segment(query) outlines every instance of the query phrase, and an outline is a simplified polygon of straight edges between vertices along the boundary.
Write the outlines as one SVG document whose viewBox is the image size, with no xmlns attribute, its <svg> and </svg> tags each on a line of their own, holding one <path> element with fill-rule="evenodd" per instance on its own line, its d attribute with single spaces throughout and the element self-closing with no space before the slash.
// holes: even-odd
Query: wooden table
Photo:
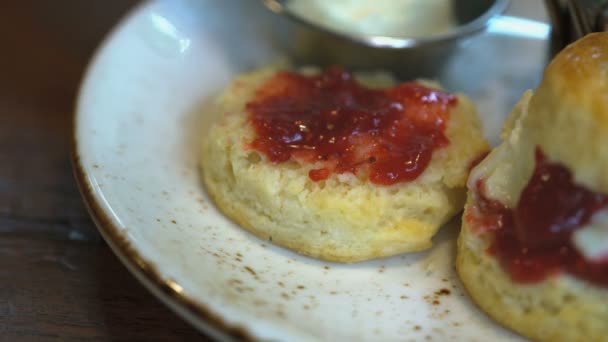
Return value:
<svg viewBox="0 0 608 342">
<path fill-rule="evenodd" d="M 72 175 L 70 160 L 71 120 L 77 88 L 84 69 L 95 48 L 108 30 L 137 1 L 117 0 L 90 1 L 72 0 L 3 0 L 0 6 L 0 282 L 0 341 L 89 340 L 200 340 L 205 338 L 166 308 L 146 291 L 119 262 L 101 238 L 85 210 Z"/>
</svg>

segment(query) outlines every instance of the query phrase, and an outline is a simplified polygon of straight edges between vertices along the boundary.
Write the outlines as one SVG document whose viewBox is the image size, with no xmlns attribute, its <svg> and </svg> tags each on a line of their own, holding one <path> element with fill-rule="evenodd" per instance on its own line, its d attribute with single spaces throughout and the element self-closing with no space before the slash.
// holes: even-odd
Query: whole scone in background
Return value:
<svg viewBox="0 0 608 342">
<path fill-rule="evenodd" d="M 545 71 L 543 80 L 535 92 L 527 91 L 513 110 L 505 124 L 502 144 L 494 150 L 472 171 L 469 181 L 469 192 L 461 234 L 458 241 L 457 270 L 470 295 L 481 308 L 502 324 L 534 340 L 547 341 L 605 341 L 608 337 L 608 289 L 579 279 L 564 273 L 535 284 L 514 283 L 495 258 L 486 252 L 491 242 L 491 234 L 477 234 L 467 219 L 467 212 L 475 207 L 475 182 L 484 178 L 487 196 L 512 208 L 517 204 L 521 193 L 532 175 L 535 165 L 534 156 L 535 148 L 539 147 L 550 161 L 566 166 L 572 174 L 575 182 L 595 192 L 608 194 L 608 75 L 608 32 L 589 35 L 565 48 L 549 65 Z"/>
<path fill-rule="evenodd" d="M 214 109 L 220 117 L 218 122 L 212 126 L 204 141 L 201 158 L 204 182 L 209 193 L 223 213 L 259 237 L 303 254 L 330 261 L 353 262 L 425 249 L 431 247 L 431 239 L 441 225 L 462 209 L 465 196 L 465 184 L 472 161 L 490 148 L 485 139 L 473 104 L 466 97 L 458 95 L 458 104 L 451 110 L 445 133 L 451 144 L 435 151 L 429 166 L 420 177 L 413 181 L 384 186 L 372 184 L 363 175 L 343 174 L 332 174 L 328 179 L 314 182 L 307 175 L 314 165 L 300 164 L 293 160 L 276 164 L 267 161 L 265 155 L 244 146 L 254 140 L 255 134 L 245 111 L 245 104 L 253 98 L 256 89 L 276 72 L 277 68 L 267 68 L 237 77 L 219 98 Z M 394 82 L 386 74 L 378 73 L 359 77 L 360 81 L 371 87 L 391 86 Z"/>
</svg>

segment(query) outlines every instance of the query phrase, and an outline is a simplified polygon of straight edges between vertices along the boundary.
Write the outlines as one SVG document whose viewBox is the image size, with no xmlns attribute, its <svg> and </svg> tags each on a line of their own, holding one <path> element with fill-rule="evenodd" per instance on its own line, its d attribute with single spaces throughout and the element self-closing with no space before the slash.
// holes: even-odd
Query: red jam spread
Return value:
<svg viewBox="0 0 608 342">
<path fill-rule="evenodd" d="M 315 168 L 309 172 L 309 177 L 315 181 L 325 180 L 333 173 L 356 173 L 362 169 L 368 170 L 370 181 L 376 184 L 387 185 L 416 179 L 428 165 L 434 150 L 450 144 L 444 133 L 450 107 L 458 103 L 455 96 L 415 83 L 403 83 L 387 89 L 372 89 L 360 85 L 351 74 L 338 67 L 332 67 L 315 76 L 306 76 L 296 73 L 284 71 L 278 72 L 258 89 L 255 98 L 245 106 L 257 137 L 249 146 L 265 154 L 271 162 L 280 163 L 292 159 L 315 164 Z"/>
<path fill-rule="evenodd" d="M 482 179 L 476 182 L 476 205 L 474 213 L 467 213 L 467 220 L 474 225 L 477 231 L 485 232 L 490 231 L 494 232 L 494 238 L 488 250 L 489 254 L 496 256 L 505 270 L 510 274 L 513 281 L 524 283 L 538 282 L 563 271 L 600 286 L 608 286 L 608 261 L 594 262 L 587 260 L 572 244 L 572 233 L 586 224 L 594 213 L 608 205 L 608 196 L 594 192 L 574 183 L 571 173 L 564 166 L 547 161 L 541 151 L 537 149 L 535 170 L 529 182 L 524 189 L 515 209 L 510 209 L 498 201 L 488 198 L 485 194 L 485 185 Z"/>
</svg>

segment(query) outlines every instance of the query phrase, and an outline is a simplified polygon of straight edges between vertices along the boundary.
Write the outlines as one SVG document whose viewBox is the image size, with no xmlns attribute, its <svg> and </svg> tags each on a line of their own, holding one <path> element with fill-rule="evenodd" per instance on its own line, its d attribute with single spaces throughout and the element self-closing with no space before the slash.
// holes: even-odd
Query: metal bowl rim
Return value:
<svg viewBox="0 0 608 342">
<path fill-rule="evenodd" d="M 299 16 L 288 10 L 284 4 L 284 0 L 262 0 L 267 9 L 288 19 L 296 23 L 318 32 L 335 38 L 370 47 L 392 49 L 406 49 L 423 46 L 442 43 L 463 38 L 486 28 L 492 18 L 501 14 L 507 9 L 510 0 L 495 0 L 488 10 L 478 17 L 447 32 L 422 38 L 410 38 L 386 36 L 374 35 L 352 34 L 335 31 L 309 21 Z"/>
</svg>

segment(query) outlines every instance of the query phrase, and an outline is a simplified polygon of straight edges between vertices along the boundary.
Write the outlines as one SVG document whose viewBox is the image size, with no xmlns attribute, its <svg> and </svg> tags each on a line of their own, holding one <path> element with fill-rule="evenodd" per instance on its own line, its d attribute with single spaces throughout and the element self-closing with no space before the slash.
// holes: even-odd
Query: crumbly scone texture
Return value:
<svg viewBox="0 0 608 342">
<path fill-rule="evenodd" d="M 566 165 L 571 171 L 576 181 L 597 192 L 608 193 L 608 176 L 604 173 L 608 164 L 608 144 L 603 141 L 608 134 L 608 32 L 590 35 L 569 46 L 554 59 L 546 69 L 543 80 L 535 92 L 526 91 L 505 122 L 502 136 L 503 142 L 472 170 L 468 183 L 469 190 L 457 252 L 457 271 L 471 297 L 486 312 L 497 321 L 529 338 L 540 341 L 602 341 L 608 337 L 608 290 L 563 274 L 533 285 L 514 283 L 495 258 L 486 252 L 492 238 L 491 234 L 476 231 L 468 217 L 468 213 L 475 210 L 475 184 L 478 179 L 484 179 L 486 195 L 513 208 L 535 169 L 534 152 L 538 145 L 549 159 Z"/>
<path fill-rule="evenodd" d="M 431 247 L 431 239 L 441 225 L 462 209 L 465 197 L 465 185 L 471 161 L 489 149 L 472 102 L 459 94 L 458 105 L 452 109 L 445 132 L 451 144 L 434 152 L 430 165 L 416 181 L 386 186 L 377 186 L 368 181 L 365 174 L 333 174 L 326 180 L 315 182 L 308 177 L 308 172 L 316 166 L 312 164 L 300 164 L 295 161 L 273 164 L 261 153 L 245 147 L 255 138 L 255 133 L 249 122 L 244 106 L 254 95 L 256 88 L 276 72 L 277 68 L 268 68 L 238 77 L 219 98 L 213 109 L 221 118 L 212 126 L 204 140 L 201 158 L 204 183 L 209 193 L 223 213 L 259 237 L 302 254 L 330 261 L 354 262 L 425 249 Z M 371 87 L 390 86 L 394 80 L 384 72 L 357 76 L 360 81 Z M 315 70 L 303 70 L 308 74 Z"/>
</svg>

